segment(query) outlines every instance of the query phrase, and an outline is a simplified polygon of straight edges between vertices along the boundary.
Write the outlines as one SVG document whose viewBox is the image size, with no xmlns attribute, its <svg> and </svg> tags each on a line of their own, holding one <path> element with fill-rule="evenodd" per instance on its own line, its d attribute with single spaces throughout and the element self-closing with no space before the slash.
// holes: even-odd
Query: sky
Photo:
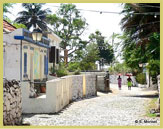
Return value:
<svg viewBox="0 0 163 129">
<path fill-rule="evenodd" d="M 94 32 L 97 30 L 101 31 L 103 36 L 104 35 L 107 39 L 108 38 L 114 33 L 122 33 L 120 27 L 119 23 L 122 18 L 122 15 L 109 13 L 105 13 L 99 14 L 101 13 L 97 12 L 81 11 L 81 14 L 86 20 L 89 25 L 85 33 L 84 32 L 84 37 L 88 37 L 89 34 Z M 119 3 L 74 3 L 77 7 L 77 9 L 92 10 L 100 11 L 115 12 L 121 12 L 122 10 L 122 5 Z M 16 17 L 18 17 L 17 13 L 23 10 L 20 3 L 16 4 L 10 10 L 11 13 L 12 11 L 12 14 L 7 14 L 7 15 L 11 20 L 15 20 Z M 44 8 L 50 8 L 53 14 L 57 10 L 57 9 L 58 8 L 53 6 L 58 6 L 61 4 L 57 3 L 49 3 L 45 4 Z"/>
<path fill-rule="evenodd" d="M 106 37 L 106 41 L 107 39 L 111 45 L 111 36 L 113 33 L 122 33 L 121 29 L 119 24 L 123 16 L 119 14 L 109 13 L 104 13 L 100 14 L 99 12 L 95 12 L 85 11 L 80 10 L 82 17 L 84 17 L 89 25 L 88 26 L 87 30 L 84 33 L 82 37 L 84 38 L 82 39 L 87 39 L 90 33 L 94 33 L 97 29 L 98 30 L 103 33 L 101 34 Z M 105 11 L 110 12 L 121 12 L 122 10 L 122 4 L 118 3 L 72 3 L 76 5 L 77 9 L 89 10 L 93 10 L 105 12 Z M 15 20 L 15 18 L 19 16 L 16 14 L 24 9 L 21 7 L 21 3 L 19 3 L 12 6 L 14 7 L 9 10 L 13 14 L 7 14 L 7 15 L 11 20 Z M 59 3 L 46 3 L 43 8 L 50 8 L 53 14 L 54 13 L 55 13 L 57 9 L 58 8 L 53 6 L 58 6 L 61 4 Z M 119 60 L 120 62 L 120 59 Z"/>
</svg>

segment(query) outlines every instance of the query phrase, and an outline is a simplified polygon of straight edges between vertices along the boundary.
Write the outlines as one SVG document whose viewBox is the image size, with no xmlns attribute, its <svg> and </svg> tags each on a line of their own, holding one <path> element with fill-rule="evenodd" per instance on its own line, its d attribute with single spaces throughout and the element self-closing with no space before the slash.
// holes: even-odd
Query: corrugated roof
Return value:
<svg viewBox="0 0 163 129">
<path fill-rule="evenodd" d="M 3 27 L 6 31 L 7 30 L 11 32 L 15 30 L 17 28 L 5 20 L 3 20 Z"/>
</svg>

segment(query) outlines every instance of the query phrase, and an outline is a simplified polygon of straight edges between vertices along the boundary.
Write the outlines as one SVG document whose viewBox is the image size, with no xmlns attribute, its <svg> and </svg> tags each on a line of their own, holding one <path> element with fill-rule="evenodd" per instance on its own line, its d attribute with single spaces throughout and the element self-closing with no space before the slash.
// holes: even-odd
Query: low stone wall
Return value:
<svg viewBox="0 0 163 129">
<path fill-rule="evenodd" d="M 97 76 L 97 91 L 101 91 L 104 92 L 105 90 L 104 76 Z"/>
<path fill-rule="evenodd" d="M 86 97 L 95 96 L 96 94 L 96 76 L 94 75 L 73 75 L 71 76 L 67 76 L 60 78 L 51 80 L 46 82 L 46 95 L 36 98 L 29 98 L 30 86 L 31 85 L 27 82 L 22 82 L 23 103 L 23 113 L 53 113 L 57 112 L 61 110 L 72 101 Z"/>
<path fill-rule="evenodd" d="M 20 125 L 22 122 L 22 104 L 21 93 L 21 89 L 19 85 L 19 82 L 18 82 L 14 80 L 11 81 L 3 80 L 3 124 L 6 125 Z"/>
<path fill-rule="evenodd" d="M 94 75 L 101 76 L 105 76 L 106 74 L 106 72 L 81 72 L 81 74 L 85 75 L 89 74 L 87 75 Z"/>
<path fill-rule="evenodd" d="M 72 78 L 72 100 L 81 99 L 85 97 L 95 96 L 96 94 L 96 76 L 94 75 L 89 74 L 86 74 L 82 75 L 75 75 L 71 76 Z"/>
<path fill-rule="evenodd" d="M 96 85 L 96 75 L 85 75 L 85 81 L 86 85 L 85 96 L 87 97 L 94 96 L 98 93 L 95 92 L 97 92 Z"/>
<path fill-rule="evenodd" d="M 83 75 L 74 75 L 70 76 L 72 77 L 72 100 L 74 100 L 83 98 Z"/>
</svg>

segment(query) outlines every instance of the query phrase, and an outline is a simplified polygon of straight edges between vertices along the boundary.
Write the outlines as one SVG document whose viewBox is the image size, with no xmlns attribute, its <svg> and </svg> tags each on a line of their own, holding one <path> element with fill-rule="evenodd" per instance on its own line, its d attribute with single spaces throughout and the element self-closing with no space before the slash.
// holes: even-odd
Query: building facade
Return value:
<svg viewBox="0 0 163 129">
<path fill-rule="evenodd" d="M 50 66 L 51 65 L 49 62 L 49 58 L 52 58 L 53 55 L 49 55 L 51 50 L 51 47 L 55 47 L 56 50 L 54 51 L 55 53 L 53 58 L 55 59 L 52 63 L 54 62 L 56 64 L 60 63 L 55 60 L 59 59 L 59 42 L 60 44 L 61 40 L 59 37 L 52 33 L 49 34 L 45 37 L 43 36 L 41 41 L 37 42 L 32 39 L 32 33 L 29 31 L 25 29 L 19 28 L 21 29 L 17 29 L 13 27 L 12 31 L 6 31 L 6 28 L 2 29 L 5 30 L 3 34 L 3 77 L 9 80 L 14 79 L 22 81 L 39 81 L 46 80 L 48 75 Z M 5 24 L 12 26 L 12 25 L 8 23 L 5 20 Z"/>
</svg>

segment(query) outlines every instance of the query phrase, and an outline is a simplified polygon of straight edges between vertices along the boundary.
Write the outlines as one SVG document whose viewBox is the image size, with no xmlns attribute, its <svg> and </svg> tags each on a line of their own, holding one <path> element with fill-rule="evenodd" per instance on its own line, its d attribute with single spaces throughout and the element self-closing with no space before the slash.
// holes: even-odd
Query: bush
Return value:
<svg viewBox="0 0 163 129">
<path fill-rule="evenodd" d="M 70 72 L 73 72 L 79 68 L 79 62 L 72 62 L 68 64 L 68 68 L 66 69 Z"/>
<path fill-rule="evenodd" d="M 80 75 L 81 70 L 78 68 L 74 73 L 74 75 Z"/>
<path fill-rule="evenodd" d="M 96 64 L 92 62 L 80 62 L 80 67 L 79 68 L 84 71 L 89 70 L 95 70 L 96 68 Z"/>
<path fill-rule="evenodd" d="M 136 75 L 136 81 L 141 84 L 146 84 L 146 77 L 145 73 L 140 73 Z"/>
<path fill-rule="evenodd" d="M 62 65 L 60 65 L 58 70 L 56 70 L 56 73 L 58 77 L 60 77 L 68 75 L 68 72 L 66 68 Z"/>
<path fill-rule="evenodd" d="M 149 66 L 148 64 L 147 68 L 149 71 L 150 75 L 152 78 L 152 80 L 153 84 L 157 84 L 157 77 L 160 73 L 160 60 L 150 60 L 149 62 Z"/>
<path fill-rule="evenodd" d="M 55 68 L 51 67 L 50 68 L 50 72 L 51 74 L 55 74 L 56 72 Z"/>
</svg>

